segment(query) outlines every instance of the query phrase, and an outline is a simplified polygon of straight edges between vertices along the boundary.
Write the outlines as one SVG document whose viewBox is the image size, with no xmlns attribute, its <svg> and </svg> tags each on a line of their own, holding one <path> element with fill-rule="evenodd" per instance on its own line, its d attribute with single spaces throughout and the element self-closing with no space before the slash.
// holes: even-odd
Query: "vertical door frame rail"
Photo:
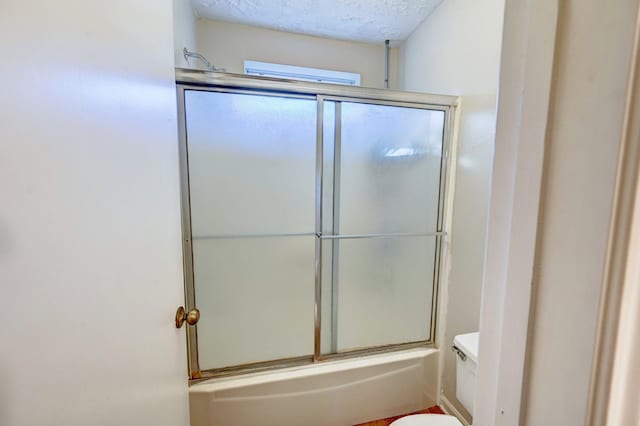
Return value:
<svg viewBox="0 0 640 426">
<path fill-rule="evenodd" d="M 452 173 L 452 163 L 449 156 L 452 148 L 453 121 L 459 97 L 326 84 L 178 68 L 176 73 L 181 185 L 184 275 L 185 279 L 185 301 L 187 310 L 196 307 L 191 226 L 188 146 L 185 109 L 185 91 L 191 90 L 311 99 L 317 100 L 316 146 L 315 233 L 314 352 L 307 356 L 268 361 L 209 370 L 202 370 L 199 364 L 197 349 L 197 327 L 189 327 L 187 333 L 188 362 L 190 379 L 195 380 L 309 364 L 316 362 L 433 345 L 436 339 L 438 313 L 439 281 L 443 265 L 443 240 L 447 234 L 445 217 L 450 214 L 445 198 Z M 440 173 L 437 227 L 436 232 L 422 234 L 323 235 L 323 211 L 324 101 L 365 103 L 441 111 L 445 113 Z M 343 238 L 387 238 L 409 236 L 435 236 L 436 243 L 429 339 L 422 341 L 371 347 L 338 353 L 322 354 L 321 348 L 322 306 L 322 245 L 325 241 L 332 243 Z"/>
</svg>

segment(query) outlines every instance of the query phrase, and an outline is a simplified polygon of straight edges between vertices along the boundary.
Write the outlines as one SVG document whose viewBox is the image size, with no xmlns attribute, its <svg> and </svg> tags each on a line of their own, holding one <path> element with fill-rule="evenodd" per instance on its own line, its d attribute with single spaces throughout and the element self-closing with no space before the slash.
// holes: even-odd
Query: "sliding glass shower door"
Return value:
<svg viewBox="0 0 640 426">
<path fill-rule="evenodd" d="M 444 112 L 421 108 L 340 101 L 329 106 L 336 117 L 335 123 L 324 123 L 334 127 L 332 133 L 334 142 L 324 144 L 331 164 L 325 166 L 325 200 L 332 200 L 323 204 L 324 226 L 321 238 L 325 247 L 322 263 L 331 265 L 323 275 L 324 301 L 324 336 L 323 353 L 330 354 L 371 347 L 430 340 L 431 334 L 431 310 L 434 285 L 434 270 L 439 211 L 444 119 Z"/>
<path fill-rule="evenodd" d="M 185 226 L 185 264 L 189 302 L 202 313 L 197 329 L 190 332 L 190 356 L 197 372 L 239 370 L 293 361 L 312 362 L 354 351 L 433 342 L 435 305 L 443 227 L 443 197 L 446 178 L 445 146 L 449 107 L 282 91 L 264 91 L 237 88 L 180 86 Z"/>
<path fill-rule="evenodd" d="M 201 316 L 198 326 L 198 352 L 200 368 L 204 370 L 311 354 L 313 350 L 314 304 L 316 103 L 315 99 L 307 99 L 201 91 L 185 91 L 185 98 L 195 297 Z"/>
</svg>

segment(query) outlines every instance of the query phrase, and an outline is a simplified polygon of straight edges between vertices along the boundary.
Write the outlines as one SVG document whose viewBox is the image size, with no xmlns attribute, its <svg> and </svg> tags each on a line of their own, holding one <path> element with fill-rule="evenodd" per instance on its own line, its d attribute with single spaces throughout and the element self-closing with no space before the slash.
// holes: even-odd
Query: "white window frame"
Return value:
<svg viewBox="0 0 640 426">
<path fill-rule="evenodd" d="M 314 68 L 272 63 L 262 62 L 250 60 L 244 60 L 244 73 L 248 75 L 271 77 L 314 82 L 337 84 L 355 86 L 360 86 L 361 77 L 359 73 L 355 73 Z"/>
</svg>

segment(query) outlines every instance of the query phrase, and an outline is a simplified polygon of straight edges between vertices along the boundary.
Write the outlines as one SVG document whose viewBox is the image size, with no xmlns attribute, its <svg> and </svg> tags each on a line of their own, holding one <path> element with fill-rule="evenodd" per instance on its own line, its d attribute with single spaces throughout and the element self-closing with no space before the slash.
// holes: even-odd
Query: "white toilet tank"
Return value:
<svg viewBox="0 0 640 426">
<path fill-rule="evenodd" d="M 476 385 L 476 375 L 478 348 L 479 332 L 475 332 L 456 336 L 455 335 L 453 348 L 457 355 L 456 370 L 456 396 L 458 400 L 466 409 L 473 416 Z"/>
</svg>

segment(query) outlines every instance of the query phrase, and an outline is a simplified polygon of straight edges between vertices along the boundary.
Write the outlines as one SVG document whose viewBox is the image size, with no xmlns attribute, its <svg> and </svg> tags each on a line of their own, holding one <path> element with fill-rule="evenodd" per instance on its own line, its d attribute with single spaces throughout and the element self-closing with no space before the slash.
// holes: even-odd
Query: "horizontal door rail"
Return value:
<svg viewBox="0 0 640 426">
<path fill-rule="evenodd" d="M 310 236 L 316 236 L 316 233 L 312 232 L 308 232 L 306 233 L 281 233 L 259 234 L 223 234 L 213 235 L 193 236 L 192 239 L 195 240 L 218 239 L 232 239 L 255 238 L 264 238 L 287 237 Z"/>
<path fill-rule="evenodd" d="M 274 78 L 249 75 L 215 72 L 182 68 L 175 68 L 175 74 L 176 82 L 183 86 L 188 85 L 201 85 L 205 91 L 207 86 L 212 86 L 236 88 L 285 92 L 297 94 L 319 95 L 343 97 L 362 99 L 371 99 L 379 101 L 404 102 L 418 104 L 426 104 L 434 106 L 452 107 L 457 105 L 459 98 L 455 96 L 430 94 L 423 93 L 340 85 Z"/>
<path fill-rule="evenodd" d="M 417 237 L 442 236 L 446 236 L 446 232 L 416 233 L 384 233 L 362 234 L 353 234 L 335 235 L 317 234 L 313 232 L 308 232 L 306 233 L 280 233 L 258 234 L 223 234 L 213 235 L 193 236 L 192 240 L 223 239 L 235 239 L 258 238 L 296 237 L 303 236 L 316 236 L 322 239 L 328 240 L 341 239 L 356 239 L 379 238 Z"/>
<path fill-rule="evenodd" d="M 358 239 L 381 238 L 413 237 L 445 236 L 447 232 L 434 232 L 430 233 L 391 233 L 369 234 L 356 234 L 334 235 L 319 235 L 320 239 L 334 240 L 337 239 Z"/>
</svg>

